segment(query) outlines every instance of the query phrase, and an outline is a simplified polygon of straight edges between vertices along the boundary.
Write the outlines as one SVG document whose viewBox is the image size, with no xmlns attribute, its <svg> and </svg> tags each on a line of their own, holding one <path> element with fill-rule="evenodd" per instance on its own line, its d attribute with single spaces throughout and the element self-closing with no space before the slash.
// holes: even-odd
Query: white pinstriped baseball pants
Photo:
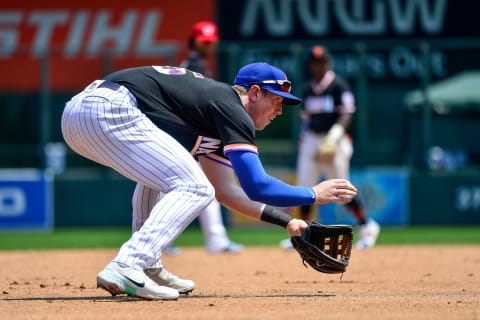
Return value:
<svg viewBox="0 0 480 320">
<path fill-rule="evenodd" d="M 208 205 L 214 198 L 214 189 L 203 172 L 189 152 L 172 137 L 153 124 L 136 106 L 136 98 L 122 85 L 116 90 L 100 86 L 104 80 L 96 80 L 83 91 L 75 96 L 67 103 L 62 116 L 62 131 L 65 141 L 74 151 L 91 160 L 112 168 L 137 183 L 133 198 L 133 223 L 142 221 L 142 225 L 136 225 L 130 239 L 123 244 L 113 261 L 122 262 L 130 266 L 142 269 L 163 266 L 160 257 L 162 250 L 176 238 Z M 147 195 L 160 193 L 165 194 L 161 199 Z M 150 209 L 145 217 L 145 207 Z"/>
<path fill-rule="evenodd" d="M 227 247 L 230 243 L 225 226 L 223 222 L 220 204 L 215 198 L 199 216 L 199 222 L 205 238 L 205 249 L 212 252 L 219 251 Z M 137 184 L 132 201 L 133 209 L 132 232 L 138 231 L 148 217 L 153 207 L 164 195 L 164 194 L 155 190 L 148 188 L 141 184 Z"/>
</svg>

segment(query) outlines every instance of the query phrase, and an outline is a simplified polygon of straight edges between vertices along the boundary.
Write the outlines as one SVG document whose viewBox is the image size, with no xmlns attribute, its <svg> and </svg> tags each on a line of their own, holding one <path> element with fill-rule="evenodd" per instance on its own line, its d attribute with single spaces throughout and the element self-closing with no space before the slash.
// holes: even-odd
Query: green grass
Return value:
<svg viewBox="0 0 480 320">
<path fill-rule="evenodd" d="M 122 243 L 128 239 L 130 232 L 127 227 L 120 228 L 62 228 L 49 232 L 0 232 L 0 250 L 47 249 L 82 248 L 119 248 Z M 378 240 L 378 245 L 419 244 L 480 244 L 480 226 L 416 226 L 403 228 L 383 227 Z M 255 227 L 253 228 L 230 228 L 228 232 L 231 239 L 248 246 L 277 246 L 280 241 L 288 236 L 283 229 L 276 227 Z M 202 246 L 204 241 L 202 231 L 196 227 L 190 227 L 175 241 L 176 245 L 185 247 Z"/>
</svg>

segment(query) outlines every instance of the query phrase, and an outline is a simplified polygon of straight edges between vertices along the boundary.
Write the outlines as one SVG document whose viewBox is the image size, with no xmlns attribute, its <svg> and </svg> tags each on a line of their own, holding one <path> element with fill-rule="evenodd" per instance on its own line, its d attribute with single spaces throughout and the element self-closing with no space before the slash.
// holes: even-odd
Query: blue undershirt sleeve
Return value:
<svg viewBox="0 0 480 320">
<path fill-rule="evenodd" d="M 281 207 L 296 206 L 310 204 L 314 203 L 316 195 L 312 187 L 307 187 L 293 186 L 271 176 L 266 173 L 260 160 L 257 154 L 249 151 L 230 151 L 228 156 L 242 188 L 252 201 L 256 201 L 275 206 Z"/>
</svg>

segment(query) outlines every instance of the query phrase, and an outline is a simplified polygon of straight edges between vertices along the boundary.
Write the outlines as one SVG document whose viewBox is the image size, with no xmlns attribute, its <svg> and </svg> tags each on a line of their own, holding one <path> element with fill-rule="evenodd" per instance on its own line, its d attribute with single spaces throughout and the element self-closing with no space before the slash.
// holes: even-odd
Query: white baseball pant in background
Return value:
<svg viewBox="0 0 480 320">
<path fill-rule="evenodd" d="M 297 184 L 303 186 L 311 187 L 317 184 L 321 177 L 328 179 L 336 178 L 345 179 L 349 179 L 350 161 L 353 154 L 353 149 L 352 142 L 349 136 L 344 135 L 338 143 L 334 159 L 331 164 L 323 163 L 315 160 L 315 154 L 318 149 L 318 147 L 323 141 L 326 135 L 314 133 L 310 131 L 306 131 L 302 133 L 302 139 L 299 146 L 297 165 Z"/>
</svg>

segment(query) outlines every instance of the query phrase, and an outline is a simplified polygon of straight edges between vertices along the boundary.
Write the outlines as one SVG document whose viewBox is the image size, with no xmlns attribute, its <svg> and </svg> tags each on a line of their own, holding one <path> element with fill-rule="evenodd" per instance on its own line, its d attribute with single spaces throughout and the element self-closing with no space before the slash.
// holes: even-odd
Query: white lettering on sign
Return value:
<svg viewBox="0 0 480 320">
<path fill-rule="evenodd" d="M 366 62 L 368 75 L 373 78 L 380 79 L 389 76 L 396 78 L 404 79 L 412 77 L 421 77 L 424 71 L 424 64 L 422 54 L 415 51 L 410 48 L 403 46 L 396 46 L 386 53 L 377 53 L 371 52 L 367 53 Z M 334 69 L 348 79 L 357 76 L 359 69 L 358 57 L 353 54 L 335 54 Z M 447 66 L 446 55 L 442 52 L 434 49 L 429 55 L 429 66 L 431 74 L 437 77 L 444 77 L 447 73 Z"/>
<path fill-rule="evenodd" d="M 394 46 L 386 52 L 381 52 L 369 51 L 366 55 L 366 69 L 368 76 L 374 79 L 383 79 L 389 77 L 404 79 L 415 77 L 420 78 L 423 74 L 424 64 L 422 54 L 414 49 L 403 46 Z M 297 72 L 297 67 L 290 54 L 280 55 L 273 55 L 266 51 L 261 51 L 254 49 L 247 49 L 242 53 L 240 63 L 245 64 L 251 61 L 269 61 L 273 64 L 278 66 L 288 74 Z M 349 80 L 358 77 L 360 70 L 360 66 L 358 56 L 354 53 L 335 53 L 334 66 L 334 70 Z M 435 49 L 430 52 L 428 58 L 430 71 L 433 77 L 444 77 L 448 74 L 447 65 L 447 57 L 444 52 Z"/>
<path fill-rule="evenodd" d="M 66 23 L 68 18 L 68 13 L 65 11 L 45 12 L 40 11 L 33 11 L 27 20 L 28 24 L 35 26 L 37 31 L 36 36 L 33 42 L 32 47 L 32 51 L 33 55 L 39 55 L 47 51 L 50 40 L 53 34 L 55 29 L 58 25 L 62 25 Z"/>
<path fill-rule="evenodd" d="M 4 187 L 0 189 L 0 216 L 4 217 L 7 216 L 19 216 L 25 213 L 26 207 L 26 198 L 24 192 L 19 188 L 10 188 Z"/>
<path fill-rule="evenodd" d="M 472 210 L 476 211 L 480 209 L 480 186 L 459 186 L 456 191 L 456 197 L 455 206 L 457 210 L 462 211 L 467 211 Z"/>
<path fill-rule="evenodd" d="M 155 56 L 165 54 L 172 54 L 178 50 L 178 43 L 156 40 L 156 35 L 160 28 L 163 14 L 158 10 L 152 10 L 141 11 L 135 10 L 127 10 L 123 12 L 117 22 L 113 23 L 112 10 L 104 10 L 93 12 L 86 10 L 73 11 L 67 10 L 33 10 L 27 13 L 20 10 L 0 10 L 0 58 L 10 57 L 18 51 L 26 48 L 20 48 L 21 29 L 22 23 L 29 27 L 33 27 L 35 31 L 31 43 L 27 49 L 30 55 L 36 57 L 42 54 L 52 47 L 52 39 L 59 28 L 67 28 L 66 37 L 61 44 L 62 53 L 66 56 L 73 58 L 82 54 L 90 56 L 100 55 L 107 43 L 113 54 L 122 55 L 130 51 L 141 56 Z"/>
<path fill-rule="evenodd" d="M 19 35 L 17 29 L 20 22 L 21 22 L 22 16 L 21 12 L 15 11 L 0 11 L 0 57 L 8 56 L 14 52 L 18 43 L 19 39 Z"/>
<path fill-rule="evenodd" d="M 267 34 L 275 37 L 290 36 L 294 33 L 294 20 L 298 18 L 306 33 L 315 36 L 324 36 L 329 34 L 331 25 L 337 23 L 345 34 L 352 35 L 375 36 L 387 34 L 390 28 L 393 32 L 400 35 L 406 35 L 414 32 L 418 23 L 419 29 L 426 34 L 439 34 L 442 30 L 446 14 L 447 0 L 350 0 L 337 0 L 333 1 L 325 0 L 302 1 L 280 0 L 247 0 L 240 25 L 240 33 L 246 37 L 254 36 L 257 31 L 259 25 L 264 26 Z"/>
</svg>

